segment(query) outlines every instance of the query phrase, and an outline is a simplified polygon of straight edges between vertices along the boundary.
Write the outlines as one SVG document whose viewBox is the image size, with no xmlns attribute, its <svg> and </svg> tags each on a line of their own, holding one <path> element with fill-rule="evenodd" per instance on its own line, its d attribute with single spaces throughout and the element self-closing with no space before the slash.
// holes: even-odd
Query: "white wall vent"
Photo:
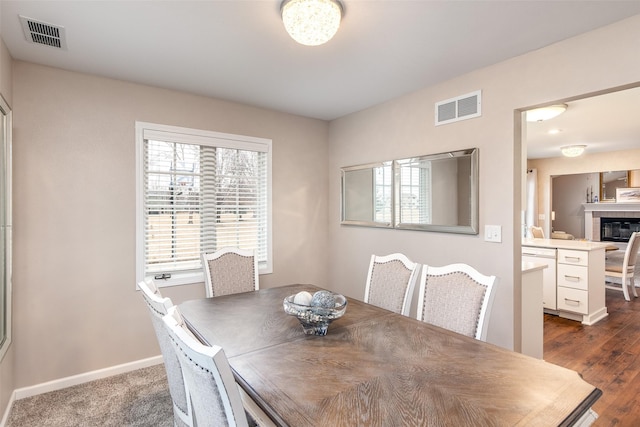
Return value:
<svg viewBox="0 0 640 427">
<path fill-rule="evenodd" d="M 435 103 L 435 124 L 436 126 L 481 116 L 481 91 L 479 90 L 474 92 L 446 100 Z"/>
<path fill-rule="evenodd" d="M 20 15 L 19 16 L 26 39 L 29 43 L 40 44 L 50 46 L 55 48 L 67 50 L 65 28 L 39 21 Z"/>
</svg>

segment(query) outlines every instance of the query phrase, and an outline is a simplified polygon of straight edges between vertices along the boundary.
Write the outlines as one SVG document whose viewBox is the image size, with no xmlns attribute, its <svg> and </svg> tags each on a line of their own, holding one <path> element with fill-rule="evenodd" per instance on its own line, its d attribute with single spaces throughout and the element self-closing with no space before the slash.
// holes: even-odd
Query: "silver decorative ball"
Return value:
<svg viewBox="0 0 640 427">
<path fill-rule="evenodd" d="M 336 302 L 335 296 L 331 292 L 322 290 L 324 291 L 318 291 L 314 293 L 311 299 L 310 305 L 313 307 L 330 308 L 335 308 Z"/>
</svg>

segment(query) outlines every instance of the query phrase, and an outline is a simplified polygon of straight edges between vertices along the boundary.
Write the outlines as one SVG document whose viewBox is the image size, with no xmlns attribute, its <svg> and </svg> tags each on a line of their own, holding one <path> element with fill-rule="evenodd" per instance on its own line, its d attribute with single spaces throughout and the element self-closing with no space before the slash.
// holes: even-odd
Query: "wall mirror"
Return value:
<svg viewBox="0 0 640 427">
<path fill-rule="evenodd" d="M 394 164 L 396 183 L 395 228 L 442 232 L 472 234 L 478 234 L 478 149 L 468 149 L 398 160 Z"/>
<path fill-rule="evenodd" d="M 342 224 L 381 227 L 393 227 L 393 174 L 392 161 L 341 168 L 342 180 Z"/>
<path fill-rule="evenodd" d="M 342 213 L 341 224 L 455 233 L 478 234 L 478 149 L 474 148 L 370 164 L 342 168 Z"/>
<path fill-rule="evenodd" d="M 616 202 L 616 188 L 628 188 L 629 178 L 630 171 L 608 171 L 600 173 L 600 201 L 605 202 Z"/>
<path fill-rule="evenodd" d="M 0 361 L 4 357 L 11 342 L 11 305 L 12 289 L 11 285 L 12 269 L 12 200 L 11 194 L 12 146 L 11 136 L 12 132 L 12 113 L 4 98 L 0 95 Z"/>
</svg>

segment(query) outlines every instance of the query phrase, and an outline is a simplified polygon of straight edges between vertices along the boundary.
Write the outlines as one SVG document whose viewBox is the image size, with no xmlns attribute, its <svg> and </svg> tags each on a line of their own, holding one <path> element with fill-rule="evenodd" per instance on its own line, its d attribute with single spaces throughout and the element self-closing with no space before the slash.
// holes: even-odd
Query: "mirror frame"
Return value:
<svg viewBox="0 0 640 427">
<path fill-rule="evenodd" d="M 479 212 L 478 203 L 479 197 L 478 148 L 467 149 L 396 160 L 394 161 L 395 189 L 396 198 L 394 202 L 395 218 L 395 228 L 413 230 L 477 235 L 479 232 L 478 222 Z M 470 212 L 471 216 L 469 225 L 419 224 L 421 223 L 404 223 L 400 222 L 401 216 L 398 211 L 401 205 L 401 170 L 402 164 L 417 161 L 426 161 L 458 158 L 469 157 L 470 161 Z"/>
<path fill-rule="evenodd" d="M 478 148 L 466 149 L 420 156 L 410 158 L 345 167 L 341 168 L 341 225 L 351 225 L 381 228 L 389 228 L 413 230 L 475 235 L 479 234 L 479 152 Z M 400 168 L 403 163 L 415 160 L 434 160 L 461 157 L 470 157 L 470 208 L 471 220 L 469 225 L 453 225 L 433 224 L 399 223 L 400 189 Z M 350 172 L 386 166 L 391 166 L 391 202 L 390 222 L 379 222 L 370 220 L 346 219 L 346 175 Z"/>
<path fill-rule="evenodd" d="M 2 254 L 0 261 L 4 267 L 0 273 L 0 361 L 4 358 L 12 341 L 12 111 L 5 99 L 0 95 L 0 138 L 0 160 L 1 164 L 0 169 L 0 197 L 2 201 L 0 208 L 4 210 L 0 216 L 0 229 L 1 235 L 0 241 L 3 246 L 0 250 Z"/>
</svg>

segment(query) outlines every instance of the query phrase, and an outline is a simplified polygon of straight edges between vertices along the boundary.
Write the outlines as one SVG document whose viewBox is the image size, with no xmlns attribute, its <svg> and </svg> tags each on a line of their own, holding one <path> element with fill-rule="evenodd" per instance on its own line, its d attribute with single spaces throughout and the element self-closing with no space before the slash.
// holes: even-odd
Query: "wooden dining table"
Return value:
<svg viewBox="0 0 640 427">
<path fill-rule="evenodd" d="M 313 293 L 321 288 L 310 285 L 291 285 L 240 294 L 186 301 L 179 308 L 191 330 L 205 343 L 223 348 L 239 385 L 277 425 L 301 427 L 306 426 L 553 426 L 574 425 L 601 395 L 601 391 L 586 382 L 574 371 L 471 338 L 349 298 L 346 313 L 330 325 L 326 336 L 305 335 L 297 319 L 284 313 L 283 298 L 303 290 Z"/>
</svg>

